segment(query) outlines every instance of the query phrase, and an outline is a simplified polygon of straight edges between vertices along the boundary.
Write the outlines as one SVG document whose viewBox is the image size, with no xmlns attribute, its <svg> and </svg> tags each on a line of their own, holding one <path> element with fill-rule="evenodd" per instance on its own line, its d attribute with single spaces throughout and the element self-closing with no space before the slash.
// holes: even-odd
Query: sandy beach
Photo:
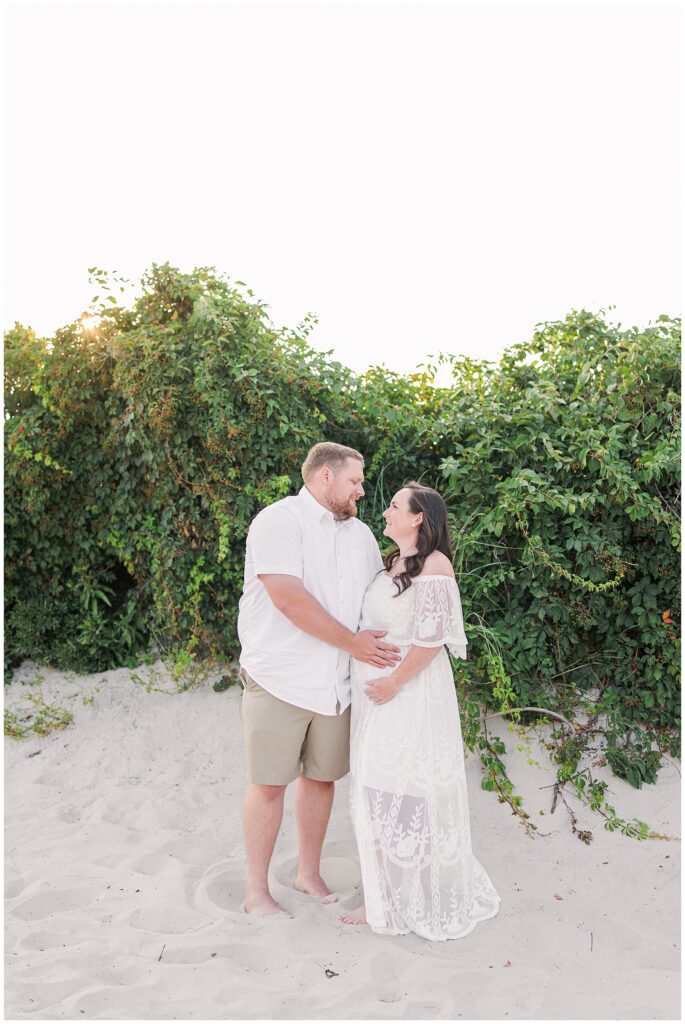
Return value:
<svg viewBox="0 0 685 1024">
<path fill-rule="evenodd" d="M 73 723 L 46 736 L 5 740 L 6 889 L 5 1014 L 8 1019 L 381 1019 L 677 1019 L 680 1014 L 680 841 L 636 841 L 604 830 L 601 819 L 569 796 L 580 827 L 594 832 L 589 846 L 571 834 L 567 812 L 561 802 L 550 816 L 554 769 L 534 738 L 530 742 L 542 768 L 530 767 L 502 718 L 492 728 L 507 744 L 506 765 L 540 835 L 529 839 L 507 806 L 480 788 L 481 768 L 474 754 L 466 758 L 473 848 L 501 896 L 500 914 L 460 940 L 433 944 L 416 936 L 384 937 L 338 922 L 337 915 L 359 903 L 359 865 L 348 813 L 348 780 L 339 782 L 322 862 L 322 875 L 339 894 L 339 904 L 325 907 L 292 889 L 296 865 L 296 834 L 292 813 L 294 786 L 288 789 L 284 821 L 272 864 L 273 892 L 292 919 L 255 919 L 242 912 L 245 873 L 240 820 L 243 780 L 239 685 L 215 693 L 210 676 L 200 688 L 182 692 L 148 692 L 124 669 L 80 677 L 25 663 L 6 692 L 6 707 L 22 707 L 30 691 L 71 711 Z M 656 831 L 680 837 L 680 765 L 666 762 L 656 784 L 637 791 L 604 770 L 611 802 L 622 817 L 643 819 Z M 160 662 L 135 671 L 167 691 L 176 687 Z M 41 678 L 32 688 L 20 683 Z"/>
</svg>

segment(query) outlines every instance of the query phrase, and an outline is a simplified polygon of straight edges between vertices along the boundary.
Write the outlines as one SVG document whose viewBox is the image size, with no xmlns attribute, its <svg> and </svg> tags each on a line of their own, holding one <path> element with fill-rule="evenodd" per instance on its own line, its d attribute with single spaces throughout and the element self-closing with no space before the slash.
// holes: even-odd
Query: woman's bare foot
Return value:
<svg viewBox="0 0 685 1024">
<path fill-rule="evenodd" d="M 365 906 L 364 904 L 346 914 L 338 916 L 343 923 L 355 925 L 363 925 L 367 924 Z"/>
<path fill-rule="evenodd" d="M 276 902 L 269 893 L 259 893 L 261 894 L 246 898 L 244 906 L 245 912 L 253 914 L 257 916 L 275 916 L 279 914 L 286 914 L 283 910 Z"/>
<path fill-rule="evenodd" d="M 313 896 L 322 903 L 327 905 L 337 901 L 337 897 L 333 894 L 319 874 L 318 876 L 305 880 L 298 877 L 293 884 L 294 888 L 299 891 Z"/>
</svg>

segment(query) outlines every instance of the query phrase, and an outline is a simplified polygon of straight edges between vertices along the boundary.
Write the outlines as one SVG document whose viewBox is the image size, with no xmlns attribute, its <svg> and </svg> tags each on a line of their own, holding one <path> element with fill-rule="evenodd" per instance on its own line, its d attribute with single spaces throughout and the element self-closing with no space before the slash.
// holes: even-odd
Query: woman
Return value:
<svg viewBox="0 0 685 1024">
<path fill-rule="evenodd" d="M 411 482 L 396 493 L 385 513 L 385 532 L 398 546 L 385 559 L 385 572 L 380 572 L 365 594 L 360 628 L 386 628 L 388 641 L 400 646 L 405 656 L 397 668 L 384 670 L 352 660 L 351 810 L 360 856 L 365 905 L 339 918 L 346 924 L 369 924 L 374 932 L 397 935 L 412 931 L 432 941 L 461 937 L 498 911 L 499 897 L 480 863 L 472 856 L 460 718 L 450 663 L 444 644 L 459 658 L 467 658 L 459 591 L 453 573 L 445 502 L 435 490 Z"/>
</svg>

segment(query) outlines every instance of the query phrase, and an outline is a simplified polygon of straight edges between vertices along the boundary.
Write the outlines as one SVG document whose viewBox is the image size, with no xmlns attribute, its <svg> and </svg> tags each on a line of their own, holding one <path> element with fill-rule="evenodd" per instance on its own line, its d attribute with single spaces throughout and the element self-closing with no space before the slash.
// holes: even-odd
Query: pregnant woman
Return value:
<svg viewBox="0 0 685 1024">
<path fill-rule="evenodd" d="M 464 761 L 458 704 L 446 644 L 456 657 L 467 658 L 459 591 L 452 568 L 446 504 L 436 490 L 411 482 L 396 493 L 385 513 L 385 532 L 398 546 L 385 559 L 385 566 L 366 590 L 360 628 L 388 629 L 387 641 L 399 645 L 404 656 L 398 667 L 383 670 L 352 660 L 351 778 L 351 815 L 359 849 L 365 904 L 340 918 L 346 924 L 367 924 L 377 933 L 397 935 L 413 932 L 433 941 L 461 937 L 498 912 L 499 897 L 483 867 L 472 854 Z"/>
</svg>

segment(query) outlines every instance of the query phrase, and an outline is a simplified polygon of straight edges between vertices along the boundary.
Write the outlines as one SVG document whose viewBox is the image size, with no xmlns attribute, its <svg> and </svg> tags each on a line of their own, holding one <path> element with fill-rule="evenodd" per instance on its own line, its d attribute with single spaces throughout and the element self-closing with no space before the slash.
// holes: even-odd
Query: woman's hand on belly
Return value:
<svg viewBox="0 0 685 1024">
<path fill-rule="evenodd" d="M 387 703 L 395 697 L 402 685 L 395 679 L 394 675 L 390 674 L 382 678 L 376 678 L 368 682 L 364 687 L 366 695 L 371 702 L 378 705 Z"/>
</svg>

